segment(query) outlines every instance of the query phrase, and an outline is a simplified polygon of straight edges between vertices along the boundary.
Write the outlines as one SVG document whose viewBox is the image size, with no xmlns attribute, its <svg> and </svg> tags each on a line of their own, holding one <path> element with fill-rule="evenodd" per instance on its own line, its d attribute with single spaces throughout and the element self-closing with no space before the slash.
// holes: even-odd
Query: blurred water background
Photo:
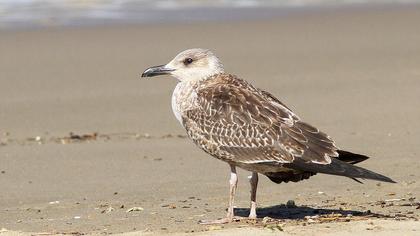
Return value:
<svg viewBox="0 0 420 236">
<path fill-rule="evenodd" d="M 137 23 L 161 23 L 205 21 L 256 19 L 271 17 L 296 11 L 329 7 L 353 7 L 395 5 L 420 3 L 420 0 L 283 0 L 279 1 L 271 0 L 0 0 L 0 29 L 22 29 L 61 26 L 80 26 Z"/>
</svg>

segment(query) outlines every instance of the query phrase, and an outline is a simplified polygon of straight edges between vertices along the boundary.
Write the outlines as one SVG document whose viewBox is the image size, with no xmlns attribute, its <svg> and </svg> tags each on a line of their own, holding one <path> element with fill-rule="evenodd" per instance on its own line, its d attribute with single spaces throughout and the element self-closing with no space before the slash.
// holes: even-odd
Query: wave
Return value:
<svg viewBox="0 0 420 236">
<path fill-rule="evenodd" d="M 269 0 L 168 0 L 0 0 L 0 29 L 58 26 L 90 25 L 120 23 L 145 23 L 170 22 L 225 20 L 269 16 L 275 15 L 288 10 L 328 6 L 345 6 L 367 4 L 401 4 L 420 3 L 420 0 L 297 0 L 285 0 L 281 1 Z"/>
</svg>

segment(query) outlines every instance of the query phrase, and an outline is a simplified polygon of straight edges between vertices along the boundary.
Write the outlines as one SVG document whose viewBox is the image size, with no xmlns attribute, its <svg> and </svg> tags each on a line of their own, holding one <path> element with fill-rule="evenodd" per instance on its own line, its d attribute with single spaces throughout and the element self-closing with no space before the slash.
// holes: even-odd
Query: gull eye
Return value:
<svg viewBox="0 0 420 236">
<path fill-rule="evenodd" d="M 188 65 L 192 63 L 193 61 L 193 59 L 191 58 L 187 58 L 183 61 L 184 65 Z"/>
</svg>

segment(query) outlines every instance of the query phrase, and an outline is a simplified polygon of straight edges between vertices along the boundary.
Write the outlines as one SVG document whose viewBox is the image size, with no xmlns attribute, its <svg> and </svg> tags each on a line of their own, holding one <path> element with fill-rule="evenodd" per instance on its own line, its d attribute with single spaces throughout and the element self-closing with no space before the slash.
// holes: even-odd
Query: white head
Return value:
<svg viewBox="0 0 420 236">
<path fill-rule="evenodd" d="M 187 81 L 204 79 L 216 74 L 223 73 L 224 69 L 222 64 L 218 58 L 209 50 L 205 49 L 197 48 L 195 49 L 189 49 L 182 52 L 178 54 L 175 58 L 165 65 L 151 67 L 145 70 L 141 77 L 149 77 L 166 74 L 172 75 L 176 78 L 181 81 Z"/>
</svg>

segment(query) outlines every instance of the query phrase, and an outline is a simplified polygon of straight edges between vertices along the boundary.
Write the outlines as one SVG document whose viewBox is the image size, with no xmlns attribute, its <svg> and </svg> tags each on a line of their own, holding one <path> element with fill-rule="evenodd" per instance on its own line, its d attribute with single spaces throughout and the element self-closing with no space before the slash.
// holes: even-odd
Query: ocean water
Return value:
<svg viewBox="0 0 420 236">
<path fill-rule="evenodd" d="M 271 17 L 303 9 L 325 7 L 337 7 L 394 4 L 407 4 L 420 3 L 420 0 L 277 0 L 162 0 L 0 0 L 0 29 L 16 29 L 71 26 L 81 26 L 115 24 L 132 23 L 161 23 L 206 21 L 235 20 Z"/>
</svg>

